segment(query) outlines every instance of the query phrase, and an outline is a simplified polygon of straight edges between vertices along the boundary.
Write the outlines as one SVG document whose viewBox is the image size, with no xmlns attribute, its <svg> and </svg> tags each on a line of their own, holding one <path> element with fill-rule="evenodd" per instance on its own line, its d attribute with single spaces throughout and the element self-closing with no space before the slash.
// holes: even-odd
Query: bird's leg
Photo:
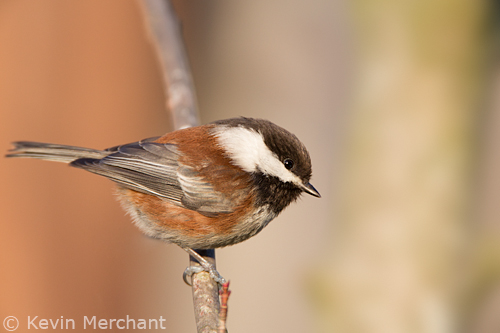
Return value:
<svg viewBox="0 0 500 333">
<path fill-rule="evenodd" d="M 188 275 L 190 278 L 194 274 L 203 271 L 207 271 L 210 275 L 211 278 L 219 284 L 222 285 L 227 282 L 218 272 L 214 266 L 214 265 L 210 263 L 198 253 L 194 250 L 190 248 L 183 247 L 184 250 L 189 253 L 192 257 L 196 259 L 201 266 L 190 266 L 185 269 L 183 276 L 184 282 L 189 285 L 192 285 L 187 280 Z"/>
</svg>

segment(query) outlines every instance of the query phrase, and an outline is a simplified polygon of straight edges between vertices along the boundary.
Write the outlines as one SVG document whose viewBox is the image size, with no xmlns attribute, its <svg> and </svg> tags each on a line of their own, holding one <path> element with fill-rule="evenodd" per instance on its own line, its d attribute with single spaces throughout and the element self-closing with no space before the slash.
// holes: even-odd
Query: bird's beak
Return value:
<svg viewBox="0 0 500 333">
<path fill-rule="evenodd" d="M 303 184 L 301 188 L 303 191 L 313 196 L 320 198 L 321 196 L 318 191 L 314 188 L 314 186 L 309 183 L 305 183 L 307 184 Z"/>
</svg>

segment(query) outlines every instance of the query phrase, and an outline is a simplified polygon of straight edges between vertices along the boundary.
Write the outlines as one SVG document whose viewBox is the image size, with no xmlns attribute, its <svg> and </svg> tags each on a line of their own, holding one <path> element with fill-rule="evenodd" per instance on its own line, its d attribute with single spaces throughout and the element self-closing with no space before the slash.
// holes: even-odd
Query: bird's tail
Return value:
<svg viewBox="0 0 500 333">
<path fill-rule="evenodd" d="M 6 157 L 13 157 L 34 158 L 59 162 L 68 163 L 81 158 L 90 158 L 99 159 L 103 158 L 109 154 L 109 151 L 104 151 L 72 146 L 36 142 L 22 141 L 13 142 L 14 148 L 10 150 Z"/>
</svg>

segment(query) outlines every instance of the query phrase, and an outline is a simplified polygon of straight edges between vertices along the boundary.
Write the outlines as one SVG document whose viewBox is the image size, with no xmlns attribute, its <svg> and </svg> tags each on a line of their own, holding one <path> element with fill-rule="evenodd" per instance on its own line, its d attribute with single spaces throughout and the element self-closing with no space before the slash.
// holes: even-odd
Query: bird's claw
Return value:
<svg viewBox="0 0 500 333">
<path fill-rule="evenodd" d="M 188 266 L 185 270 L 183 274 L 183 279 L 186 284 L 190 286 L 192 286 L 192 275 L 204 271 L 203 267 L 199 266 Z M 191 281 L 188 281 L 188 277 L 189 277 Z"/>
</svg>

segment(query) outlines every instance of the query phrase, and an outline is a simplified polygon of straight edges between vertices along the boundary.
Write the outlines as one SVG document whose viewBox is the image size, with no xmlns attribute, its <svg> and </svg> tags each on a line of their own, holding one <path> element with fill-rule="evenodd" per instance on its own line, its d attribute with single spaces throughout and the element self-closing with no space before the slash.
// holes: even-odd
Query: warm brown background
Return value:
<svg viewBox="0 0 500 333">
<path fill-rule="evenodd" d="M 289 38 L 303 29 L 283 22 L 277 31 L 267 31 L 275 19 L 276 4 L 251 4 L 241 7 L 230 2 L 176 1 L 176 8 L 181 16 L 198 91 L 202 122 L 242 115 L 268 118 L 293 131 L 309 146 L 315 162 L 315 184 L 326 199 L 304 198 L 257 238 L 239 246 L 219 251 L 218 265 L 222 274 L 231 280 L 232 294 L 229 327 L 238 332 L 307 331 L 312 322 L 311 314 L 303 304 L 305 295 L 297 292 L 309 261 L 320 248 L 318 239 L 325 229 L 330 185 L 327 171 L 331 166 L 331 154 L 321 153 L 317 144 L 324 139 L 331 146 L 332 111 L 337 93 L 330 92 L 338 82 L 334 67 L 318 74 L 330 82 L 317 84 L 313 77 L 324 66 L 294 68 L 310 55 L 325 62 L 333 59 L 331 40 L 324 45 L 314 42 L 315 49 L 295 49 L 296 41 Z M 189 258 L 181 249 L 142 237 L 114 199 L 111 181 L 60 164 L 31 160 L 0 160 L 1 175 L 0 272 L 0 318 L 13 315 L 21 320 L 20 332 L 26 331 L 26 316 L 45 318 L 75 318 L 80 329 L 84 315 L 102 318 L 166 318 L 167 332 L 195 331 L 190 288 L 185 286 L 181 277 Z M 170 119 L 164 108 L 164 97 L 157 65 L 143 28 L 139 6 L 133 1 L 43 1 L 1 0 L 0 5 L 0 141 L 3 152 L 13 140 L 33 140 L 101 148 L 162 134 L 172 129 Z M 328 39 L 336 34 L 318 25 L 309 26 Z M 309 16 L 322 15 L 317 8 L 304 8 Z M 247 23 L 240 25 L 225 22 L 246 17 Z M 285 14 L 297 20 L 303 14 L 295 11 Z M 279 67 L 275 68 L 275 57 L 281 58 Z M 311 211 L 318 211 L 314 219 L 308 217 Z M 287 76 L 287 86 L 279 84 Z M 286 323 L 292 315 L 295 321 Z"/>
<path fill-rule="evenodd" d="M 499 142 L 498 70 L 486 1 L 327 0 L 278 0 L 268 1 L 180 0 L 173 2 L 181 18 L 199 100 L 202 122 L 242 115 L 267 118 L 292 131 L 307 145 L 313 159 L 313 182 L 324 198 L 303 197 L 256 237 L 239 245 L 217 251 L 219 271 L 232 282 L 228 325 L 230 332 L 456 332 L 459 325 L 469 324 L 468 332 L 499 332 L 500 305 Z M 60 164 L 41 161 L 0 159 L 0 321 L 11 314 L 22 321 L 18 332 L 26 332 L 27 317 L 75 319 L 81 332 L 83 316 L 103 318 L 166 318 L 167 332 L 194 332 L 190 290 L 180 279 L 188 258 L 181 249 L 142 237 L 114 200 L 111 181 Z M 5 152 L 13 140 L 33 140 L 103 148 L 171 131 L 157 64 L 144 32 L 139 6 L 132 0 L 41 1 L 0 0 L 0 146 Z"/>
</svg>

